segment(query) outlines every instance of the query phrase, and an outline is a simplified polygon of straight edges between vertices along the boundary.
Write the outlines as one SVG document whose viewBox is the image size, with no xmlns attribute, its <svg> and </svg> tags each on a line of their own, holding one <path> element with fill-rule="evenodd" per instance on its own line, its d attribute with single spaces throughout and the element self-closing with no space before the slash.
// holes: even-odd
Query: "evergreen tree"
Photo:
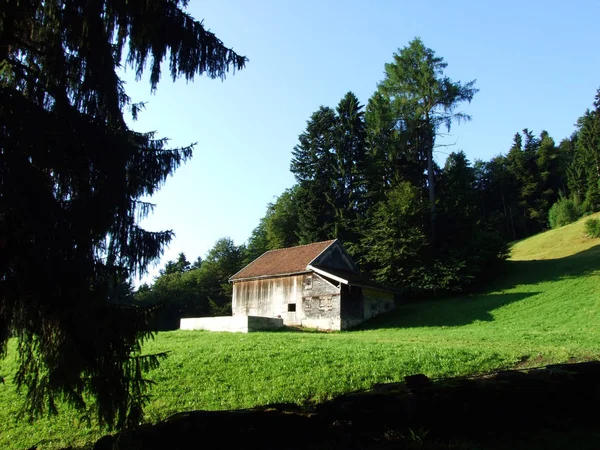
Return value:
<svg viewBox="0 0 600 450">
<path fill-rule="evenodd" d="M 514 220 L 517 209 L 518 195 L 518 182 L 508 167 L 507 157 L 498 155 L 487 162 L 478 162 L 475 167 L 475 175 L 481 213 L 485 227 L 489 230 L 499 234 L 508 240 L 515 240 L 517 235 Z"/>
<path fill-rule="evenodd" d="M 368 101 L 366 116 L 368 148 L 368 181 L 369 197 L 374 197 L 379 201 L 387 189 L 406 181 L 417 187 L 427 188 L 427 160 L 426 153 L 423 148 L 422 138 L 416 125 L 407 118 L 399 120 L 393 108 L 392 100 L 383 94 L 379 88 Z"/>
<path fill-rule="evenodd" d="M 436 56 L 434 51 L 426 47 L 419 38 L 415 38 L 410 44 L 394 54 L 394 62 L 385 65 L 385 77 L 378 87 L 378 91 L 384 96 L 390 99 L 395 121 L 399 130 L 410 137 L 409 141 L 417 151 L 422 153 L 427 162 L 428 184 L 431 227 L 431 236 L 435 242 L 436 197 L 435 192 L 435 168 L 433 158 L 433 152 L 437 132 L 443 125 L 449 132 L 453 121 L 470 120 L 470 116 L 462 112 L 455 112 L 458 105 L 464 101 L 470 102 L 477 91 L 474 87 L 475 81 L 465 83 L 455 82 L 443 74 L 447 65 L 441 57 Z"/>
<path fill-rule="evenodd" d="M 476 229 L 480 217 L 478 209 L 475 187 L 475 172 L 463 151 L 451 153 L 447 159 L 440 178 L 439 189 L 439 212 L 442 225 L 438 231 L 441 245 L 457 248 L 464 246 L 472 237 Z"/>
<path fill-rule="evenodd" d="M 584 198 L 585 186 L 585 176 L 586 168 L 582 159 L 576 150 L 576 145 L 578 134 L 576 130 L 569 138 L 563 139 L 559 145 L 560 151 L 565 158 L 565 171 L 566 175 L 567 191 L 571 196 L 575 196 L 581 200 Z"/>
<path fill-rule="evenodd" d="M 140 106 L 132 103 L 116 70 L 123 60 L 140 78 L 146 67 L 150 72 L 150 89 L 155 90 L 166 58 L 171 77 L 191 80 L 197 75 L 223 79 L 229 69 L 243 69 L 247 59 L 235 53 L 183 10 L 188 0 L 137 1 L 87 0 L 0 1 L 0 192 L 0 241 L 3 247 L 0 262 L 0 349 L 3 354 L 10 334 L 18 339 L 19 367 L 15 382 L 26 389 L 28 410 L 33 416 L 46 411 L 55 413 L 57 396 L 83 410 L 90 396 L 101 424 L 121 426 L 138 422 L 146 396 L 143 372 L 158 363 L 158 356 L 140 356 L 141 341 L 149 335 L 144 330 L 144 315 L 136 308 L 119 305 L 120 285 L 132 275 L 144 273 L 172 236 L 172 232 L 146 232 L 136 222 L 150 212 L 153 206 L 139 200 L 154 193 L 177 167 L 192 156 L 192 146 L 167 150 L 166 141 L 152 133 L 139 133 L 128 128 L 123 115 L 129 107 L 135 118 Z"/>
<path fill-rule="evenodd" d="M 353 93 L 349 92 L 339 103 L 336 110 L 323 106 L 311 116 L 306 129 L 299 137 L 299 143 L 294 149 L 290 168 L 299 184 L 297 195 L 299 223 L 300 227 L 298 235 L 302 244 L 335 237 L 347 242 L 357 241 L 356 229 L 358 222 L 364 215 L 366 200 L 366 158 L 365 153 L 366 129 L 362 107 Z"/>
<path fill-rule="evenodd" d="M 367 128 L 366 144 L 367 148 L 367 189 L 369 197 L 375 198 L 375 202 L 381 200 L 383 195 L 394 179 L 399 180 L 403 178 L 397 175 L 402 172 L 397 154 L 393 145 L 393 140 L 395 129 L 395 122 L 393 118 L 390 101 L 379 92 L 375 92 L 368 101 L 365 116 Z"/>
<path fill-rule="evenodd" d="M 327 179 L 334 164 L 333 158 L 334 146 L 334 132 L 336 119 L 336 115 L 334 110 L 328 107 L 321 106 L 317 111 L 313 113 L 307 123 L 306 129 L 299 137 L 299 143 L 294 148 L 292 152 L 292 160 L 290 169 L 299 183 L 321 179 Z M 331 197 L 332 193 L 326 193 Z"/>
<path fill-rule="evenodd" d="M 298 238 L 301 245 L 333 238 L 335 234 L 334 221 L 335 221 L 334 196 L 333 186 L 330 182 L 334 165 L 334 133 L 336 118 L 335 111 L 330 108 L 321 106 L 319 110 L 312 114 L 305 131 L 299 136 L 299 142 L 292 152 L 293 156 L 290 169 L 299 184 L 296 198 L 298 203 Z"/>
<path fill-rule="evenodd" d="M 365 152 L 366 126 L 364 118 L 363 106 L 359 104 L 358 99 L 352 92 L 348 92 L 338 105 L 336 109 L 337 114 L 334 134 L 335 138 L 335 162 L 334 173 L 338 176 L 332 176 L 331 180 L 334 187 L 334 195 L 333 202 L 335 210 L 335 236 L 346 242 L 355 242 L 357 238 L 357 227 L 364 216 L 366 204 L 366 157 Z"/>
<path fill-rule="evenodd" d="M 595 99 L 594 105 L 595 109 L 587 112 L 578 120 L 578 136 L 576 144 L 576 162 L 582 170 L 582 180 L 585 187 L 583 190 L 583 205 L 585 210 L 591 212 L 600 210 L 600 89 L 598 89 Z"/>
<path fill-rule="evenodd" d="M 335 223 L 335 211 L 329 199 L 334 198 L 331 194 L 331 185 L 327 183 L 326 179 L 318 178 L 320 179 L 310 180 L 299 183 L 296 196 L 298 208 L 298 228 L 297 235 L 299 244 L 303 245 L 336 238 L 334 223 Z M 328 197 L 325 196 L 325 191 L 330 193 Z"/>
<path fill-rule="evenodd" d="M 175 261 L 168 261 L 165 266 L 165 267 L 161 272 L 162 275 L 166 275 L 174 273 L 184 273 L 191 269 L 191 265 L 182 251 L 178 256 L 178 259 Z"/>
<path fill-rule="evenodd" d="M 560 192 L 564 192 L 566 188 L 565 157 L 561 152 L 560 147 L 556 147 L 554 140 L 549 135 L 546 131 L 542 131 L 536 156 L 536 167 L 540 180 L 540 192 L 538 200 L 538 206 L 541 217 L 547 221 L 548 213 L 551 206 L 558 200 Z"/>
<path fill-rule="evenodd" d="M 199 256 L 194 262 L 190 267 L 190 270 L 198 269 L 201 268 L 203 261 L 202 257 Z"/>
<path fill-rule="evenodd" d="M 517 237 L 524 237 L 541 230 L 545 222 L 540 216 L 539 211 L 535 204 L 538 198 L 539 190 L 539 182 L 536 163 L 536 148 L 537 144 L 530 131 L 524 128 L 523 133 L 525 137 L 525 145 L 523 145 L 523 136 L 519 133 L 515 133 L 513 144 L 506 158 L 507 166 L 510 172 L 518 184 L 518 202 L 517 206 L 518 210 L 513 216 L 513 223 L 515 224 Z"/>
</svg>

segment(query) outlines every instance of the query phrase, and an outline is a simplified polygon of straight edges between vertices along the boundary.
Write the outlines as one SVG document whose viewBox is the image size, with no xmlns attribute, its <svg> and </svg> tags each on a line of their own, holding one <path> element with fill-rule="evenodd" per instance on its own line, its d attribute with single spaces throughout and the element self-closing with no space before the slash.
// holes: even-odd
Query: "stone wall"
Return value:
<svg viewBox="0 0 600 450">
<path fill-rule="evenodd" d="M 303 327 L 331 330 L 341 330 L 340 320 L 341 313 L 340 306 L 340 288 L 327 281 L 317 274 L 313 274 L 305 276 L 302 293 L 302 305 L 303 317 L 301 323 Z"/>
</svg>

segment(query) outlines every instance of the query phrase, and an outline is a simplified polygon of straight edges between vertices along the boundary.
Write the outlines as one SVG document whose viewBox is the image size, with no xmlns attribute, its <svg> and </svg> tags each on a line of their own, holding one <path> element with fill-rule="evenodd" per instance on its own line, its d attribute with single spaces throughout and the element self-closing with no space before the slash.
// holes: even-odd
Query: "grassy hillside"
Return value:
<svg viewBox="0 0 600 450">
<path fill-rule="evenodd" d="M 500 368 L 535 366 L 549 363 L 599 358 L 600 349 L 600 239 L 592 240 L 583 237 L 583 220 L 560 229 L 541 234 L 515 244 L 504 274 L 482 294 L 443 299 L 415 304 L 406 304 L 390 315 L 371 321 L 361 330 L 340 333 L 284 332 L 237 334 L 180 331 L 160 334 L 144 349 L 149 352 L 168 349 L 172 355 L 150 376 L 157 382 L 147 412 L 149 421 L 159 420 L 179 411 L 198 409 L 231 409 L 276 402 L 319 402 L 348 391 L 367 388 L 374 384 L 402 380 L 405 375 L 423 372 L 432 378 L 480 374 Z M 15 371 L 13 344 L 11 356 L 0 366 L 8 382 L 0 388 L 0 448 L 26 448 L 36 444 L 46 448 L 89 443 L 101 433 L 91 425 L 87 425 L 68 409 L 56 419 L 45 419 L 32 425 L 15 420 L 20 402 L 9 375 Z"/>
<path fill-rule="evenodd" d="M 600 243 L 599 239 L 590 239 L 585 236 L 584 229 L 584 224 L 587 219 L 592 218 L 600 218 L 600 212 L 593 215 L 585 217 L 574 223 L 536 235 L 518 242 L 512 246 L 511 253 L 511 260 L 515 261 L 536 260 L 543 260 L 565 258 L 579 254 L 598 246 Z"/>
</svg>

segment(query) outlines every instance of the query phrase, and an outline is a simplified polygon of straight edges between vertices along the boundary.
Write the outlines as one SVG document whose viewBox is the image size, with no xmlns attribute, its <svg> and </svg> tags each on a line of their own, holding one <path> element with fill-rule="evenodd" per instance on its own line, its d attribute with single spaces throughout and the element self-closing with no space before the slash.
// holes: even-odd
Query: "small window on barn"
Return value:
<svg viewBox="0 0 600 450">
<path fill-rule="evenodd" d="M 296 304 L 294 303 L 289 303 L 288 306 L 288 312 L 296 312 Z"/>
<path fill-rule="evenodd" d="M 312 289 L 313 281 L 312 275 L 308 275 L 305 280 L 305 288 L 308 289 Z"/>
</svg>

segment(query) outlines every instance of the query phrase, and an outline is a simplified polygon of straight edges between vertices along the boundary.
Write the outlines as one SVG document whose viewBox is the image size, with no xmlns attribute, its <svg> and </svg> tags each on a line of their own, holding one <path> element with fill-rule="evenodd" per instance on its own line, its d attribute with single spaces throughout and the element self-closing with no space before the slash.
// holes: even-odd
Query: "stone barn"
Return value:
<svg viewBox="0 0 600 450">
<path fill-rule="evenodd" d="M 233 283 L 232 311 L 234 316 L 258 316 L 276 318 L 280 317 L 285 325 L 294 325 L 320 329 L 341 330 L 350 328 L 374 316 L 392 310 L 395 304 L 394 299 L 395 291 L 372 281 L 361 275 L 356 265 L 337 239 L 305 245 L 268 251 L 231 277 L 229 281 Z"/>
</svg>

